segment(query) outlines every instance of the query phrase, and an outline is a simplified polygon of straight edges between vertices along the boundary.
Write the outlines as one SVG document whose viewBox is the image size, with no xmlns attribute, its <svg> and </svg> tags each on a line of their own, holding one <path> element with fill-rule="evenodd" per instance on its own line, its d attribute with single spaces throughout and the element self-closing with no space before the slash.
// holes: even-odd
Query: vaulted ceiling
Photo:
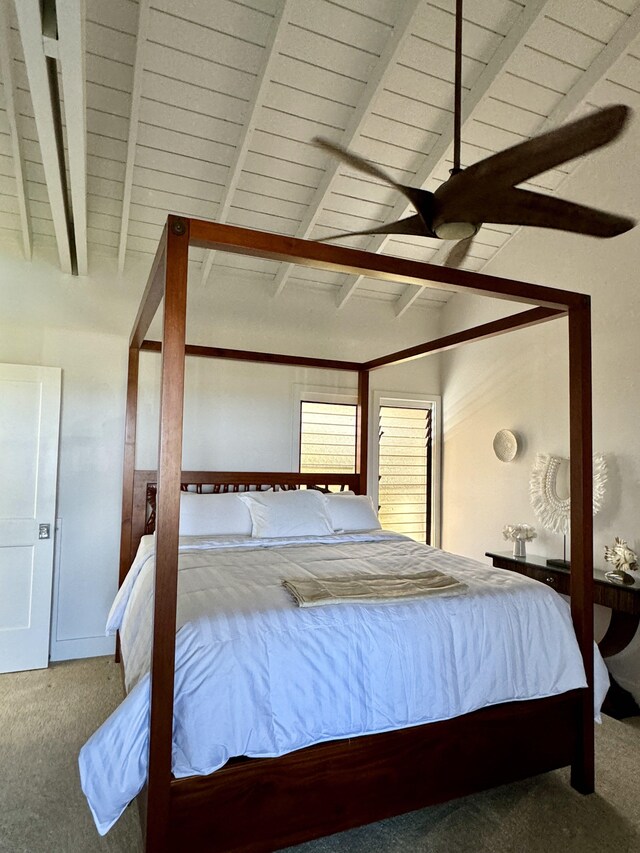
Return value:
<svg viewBox="0 0 640 853">
<path fill-rule="evenodd" d="M 328 137 L 384 167 L 399 181 L 433 190 L 449 176 L 453 127 L 454 0 L 85 0 L 57 0 L 51 21 L 38 0 L 0 1 L 0 239 L 21 242 L 27 259 L 39 247 L 56 242 L 62 270 L 87 272 L 96 253 L 109 254 L 120 267 L 154 251 L 168 211 L 310 239 L 375 226 L 408 213 L 406 200 L 388 187 L 331 159 L 309 142 L 316 134 Z M 601 105 L 640 102 L 640 1 L 634 0 L 468 0 L 464 4 L 462 161 L 463 167 Z M 195 250 L 190 273 L 212 283 L 221 275 L 251 278 L 279 299 L 300 283 L 326 291 L 338 309 L 356 294 L 388 300 L 399 317 L 412 305 L 437 307 L 447 300 L 446 292 L 292 267 L 269 261 Z M 440 263 L 451 243 L 396 235 L 348 238 L 343 243 L 367 250 Z M 510 240 L 516 228 L 486 224 L 479 233 L 463 266 L 478 271 Z M 527 186 L 562 196 L 564 182 L 581 161 L 574 161 L 537 177 Z M 617 212 L 635 214 L 634 205 L 621 188 Z M 64 129 L 62 140 L 56 137 L 57 111 Z"/>
</svg>

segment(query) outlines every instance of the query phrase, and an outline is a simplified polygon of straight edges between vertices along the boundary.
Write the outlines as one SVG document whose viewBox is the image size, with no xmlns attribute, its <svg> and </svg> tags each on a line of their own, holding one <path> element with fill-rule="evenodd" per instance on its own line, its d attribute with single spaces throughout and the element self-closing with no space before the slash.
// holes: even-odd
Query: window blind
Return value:
<svg viewBox="0 0 640 853">
<path fill-rule="evenodd" d="M 431 461 L 432 427 L 430 408 L 410 408 L 382 405 L 379 410 L 379 517 L 383 527 L 402 533 L 422 542 L 429 542 L 431 523 Z"/>
<path fill-rule="evenodd" d="M 326 472 L 331 473 L 354 473 L 356 455 L 356 406 L 352 404 L 340 404 L 302 401 L 300 417 L 300 473 Z"/>
</svg>

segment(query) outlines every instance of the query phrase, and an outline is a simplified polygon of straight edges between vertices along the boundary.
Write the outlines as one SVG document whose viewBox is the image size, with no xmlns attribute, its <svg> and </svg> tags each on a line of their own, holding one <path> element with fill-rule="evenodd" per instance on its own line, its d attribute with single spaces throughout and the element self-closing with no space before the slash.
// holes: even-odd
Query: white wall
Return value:
<svg viewBox="0 0 640 853">
<path fill-rule="evenodd" d="M 562 537 L 542 529 L 535 518 L 528 496 L 529 473 L 538 451 L 568 456 L 568 389 L 567 322 L 561 319 L 529 329 L 516 331 L 491 340 L 468 344 L 446 354 L 442 358 L 444 434 L 443 461 L 443 498 L 444 506 L 443 539 L 445 547 L 481 559 L 486 550 L 506 550 L 509 546 L 502 538 L 502 529 L 506 523 L 528 522 L 537 526 L 538 538 L 534 544 L 536 553 L 561 555 Z M 521 306 L 473 297 L 456 299 L 445 319 L 450 330 L 455 313 L 455 328 L 468 327 L 521 310 Z M 496 458 L 491 444 L 496 432 L 504 427 L 518 433 L 522 447 L 513 463 L 505 464 Z"/>
<path fill-rule="evenodd" d="M 56 659 L 109 653 L 113 643 L 104 636 L 104 623 L 116 586 L 113 570 L 120 515 L 121 465 L 124 406 L 122 378 L 126 367 L 122 337 L 99 333 L 16 325 L 0 325 L 0 361 L 62 367 L 62 395 L 57 514 L 61 525 L 56 534 L 56 551 L 51 656 Z"/>
<path fill-rule="evenodd" d="M 560 555 L 562 538 L 540 528 L 528 501 L 529 476 L 537 451 L 568 456 L 568 373 L 566 320 L 555 320 L 541 326 L 463 347 L 442 357 L 442 377 L 444 422 L 443 478 L 444 512 L 443 547 L 481 559 L 486 550 L 509 550 L 500 533 L 504 524 L 524 521 L 537 525 L 538 539 L 527 548 L 544 556 Z M 593 340 L 594 449 L 606 455 L 609 471 L 608 490 L 602 511 L 595 519 L 595 563 L 604 568 L 603 549 L 616 535 L 627 539 L 635 550 L 640 551 L 640 445 L 637 421 L 640 410 L 640 355 L 638 275 L 640 251 L 635 230 L 608 242 L 531 228 L 518 234 L 485 269 L 487 273 L 590 293 L 592 298 Z M 597 172 L 586 163 L 563 187 L 562 196 L 607 207 L 608 187 L 622 180 L 633 183 L 629 197 L 639 197 L 640 179 L 620 161 L 615 171 Z M 517 309 L 513 305 L 471 297 L 454 297 L 443 312 L 443 332 L 471 326 Z M 640 700 L 640 632 L 626 651 L 607 661 L 614 676 Z M 519 432 L 525 441 L 522 452 L 512 464 L 499 463 L 492 451 L 492 438 L 500 427 Z M 602 635 L 608 620 L 608 611 L 598 607 L 596 631 Z"/>
<path fill-rule="evenodd" d="M 323 358 L 361 361 L 423 341 L 438 335 L 440 312 L 415 311 L 396 321 L 390 304 L 367 299 L 355 299 L 342 311 L 336 312 L 327 294 L 292 287 L 280 300 L 272 299 L 268 289 L 237 280 L 232 286 L 213 289 L 209 299 L 201 299 L 188 311 L 188 341 L 205 345 L 310 355 Z M 323 387 L 329 391 L 356 390 L 357 376 L 349 372 L 193 358 L 187 360 L 183 468 L 190 469 L 290 470 L 295 386 Z M 160 357 L 154 354 L 141 354 L 137 468 L 156 467 Z M 429 394 L 439 394 L 439 357 L 432 357 L 371 372 L 371 390 Z M 159 322 L 153 330 L 159 336 Z"/>
<path fill-rule="evenodd" d="M 121 504 L 122 448 L 128 338 L 150 262 L 148 257 L 131 261 L 124 277 L 117 276 L 113 259 L 92 257 L 90 277 L 79 279 L 57 272 L 55 252 L 44 253 L 31 263 L 24 262 L 17 250 L 2 246 L 0 250 L 0 358 L 1 362 L 60 366 L 63 371 L 58 510 L 61 527 L 57 537 L 51 653 L 54 660 L 111 653 L 114 642 L 103 635 L 106 616 L 117 587 Z M 271 299 L 268 289 L 239 279 L 233 282 L 214 280 L 208 292 L 196 289 L 189 307 L 189 336 L 192 343 L 360 360 L 421 342 L 437 335 L 438 314 L 416 309 L 395 321 L 391 303 L 355 298 L 338 313 L 329 294 L 292 285 L 279 301 Z M 184 467 L 188 468 L 291 469 L 293 384 L 356 388 L 351 374 L 190 358 L 188 362 Z M 157 383 L 160 357 L 142 354 L 139 466 L 154 468 L 157 442 Z M 439 393 L 438 359 L 433 358 L 373 373 L 372 388 L 428 394 Z"/>
<path fill-rule="evenodd" d="M 121 334 L 131 310 L 132 289 L 145 286 L 135 281 L 125 288 L 105 259 L 94 259 L 96 274 L 83 280 L 57 272 L 55 252 L 48 252 L 26 264 L 18 251 L 2 246 L 0 260 L 0 361 L 62 367 L 62 395 L 57 516 L 61 525 L 56 534 L 51 653 L 53 660 L 110 653 L 114 642 L 104 636 L 105 617 L 117 586 L 117 545 L 120 520 L 121 468 L 124 408 L 123 385 L 126 369 L 126 339 Z"/>
</svg>

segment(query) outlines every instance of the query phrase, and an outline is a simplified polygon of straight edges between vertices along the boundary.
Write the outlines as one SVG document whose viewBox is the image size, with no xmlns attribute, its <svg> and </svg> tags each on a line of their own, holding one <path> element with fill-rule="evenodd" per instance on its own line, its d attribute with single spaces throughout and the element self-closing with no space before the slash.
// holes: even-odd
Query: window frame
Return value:
<svg viewBox="0 0 640 853">
<path fill-rule="evenodd" d="M 369 429 L 369 447 L 367 492 L 377 506 L 379 495 L 379 414 L 381 405 L 400 406 L 406 408 L 431 408 L 432 416 L 432 454 L 431 509 L 431 544 L 435 547 L 440 547 L 441 539 L 441 468 L 442 446 L 442 395 L 406 392 L 374 390 L 370 392 Z M 292 418 L 291 471 L 298 471 L 300 462 L 300 435 L 301 423 L 300 419 L 301 405 L 302 401 L 357 405 L 357 389 L 346 388 L 338 390 L 333 387 L 298 384 L 294 384 L 292 391 Z"/>
<path fill-rule="evenodd" d="M 292 471 L 299 471 L 300 463 L 301 402 L 310 402 L 319 403 L 357 405 L 357 389 L 352 390 L 347 388 L 342 391 L 337 391 L 333 388 L 300 384 L 294 384 L 292 397 L 293 403 L 291 457 Z"/>
<path fill-rule="evenodd" d="M 441 497 L 442 399 L 441 395 L 427 394 L 415 394 L 408 392 L 374 390 L 372 396 L 372 405 L 370 411 L 369 434 L 369 445 L 371 449 L 369 462 L 368 491 L 377 506 L 379 502 L 379 419 L 381 406 L 395 406 L 405 408 L 431 408 L 432 449 L 431 470 L 431 517 L 430 544 L 435 547 L 440 547 L 441 539 Z"/>
</svg>

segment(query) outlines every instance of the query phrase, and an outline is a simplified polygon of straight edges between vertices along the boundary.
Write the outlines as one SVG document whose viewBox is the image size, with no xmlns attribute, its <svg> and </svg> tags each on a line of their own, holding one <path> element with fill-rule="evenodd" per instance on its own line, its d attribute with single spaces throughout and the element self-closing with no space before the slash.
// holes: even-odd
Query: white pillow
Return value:
<svg viewBox="0 0 640 853">
<path fill-rule="evenodd" d="M 334 531 L 349 532 L 358 532 L 379 529 L 381 526 L 371 498 L 364 495 L 346 495 L 342 493 L 324 495 Z"/>
<path fill-rule="evenodd" d="M 324 535 L 333 533 L 329 516 L 323 494 L 315 490 L 298 489 L 275 492 L 262 492 L 244 493 L 239 496 L 240 500 L 245 503 L 250 512 L 252 521 L 252 537 L 257 538 L 267 538 L 310 535 Z"/>
<path fill-rule="evenodd" d="M 181 492 L 180 505 L 180 524 L 179 531 L 180 535 L 236 535 L 241 534 L 250 535 L 252 530 L 251 516 L 247 507 L 239 498 L 239 493 L 211 493 Z"/>
</svg>

